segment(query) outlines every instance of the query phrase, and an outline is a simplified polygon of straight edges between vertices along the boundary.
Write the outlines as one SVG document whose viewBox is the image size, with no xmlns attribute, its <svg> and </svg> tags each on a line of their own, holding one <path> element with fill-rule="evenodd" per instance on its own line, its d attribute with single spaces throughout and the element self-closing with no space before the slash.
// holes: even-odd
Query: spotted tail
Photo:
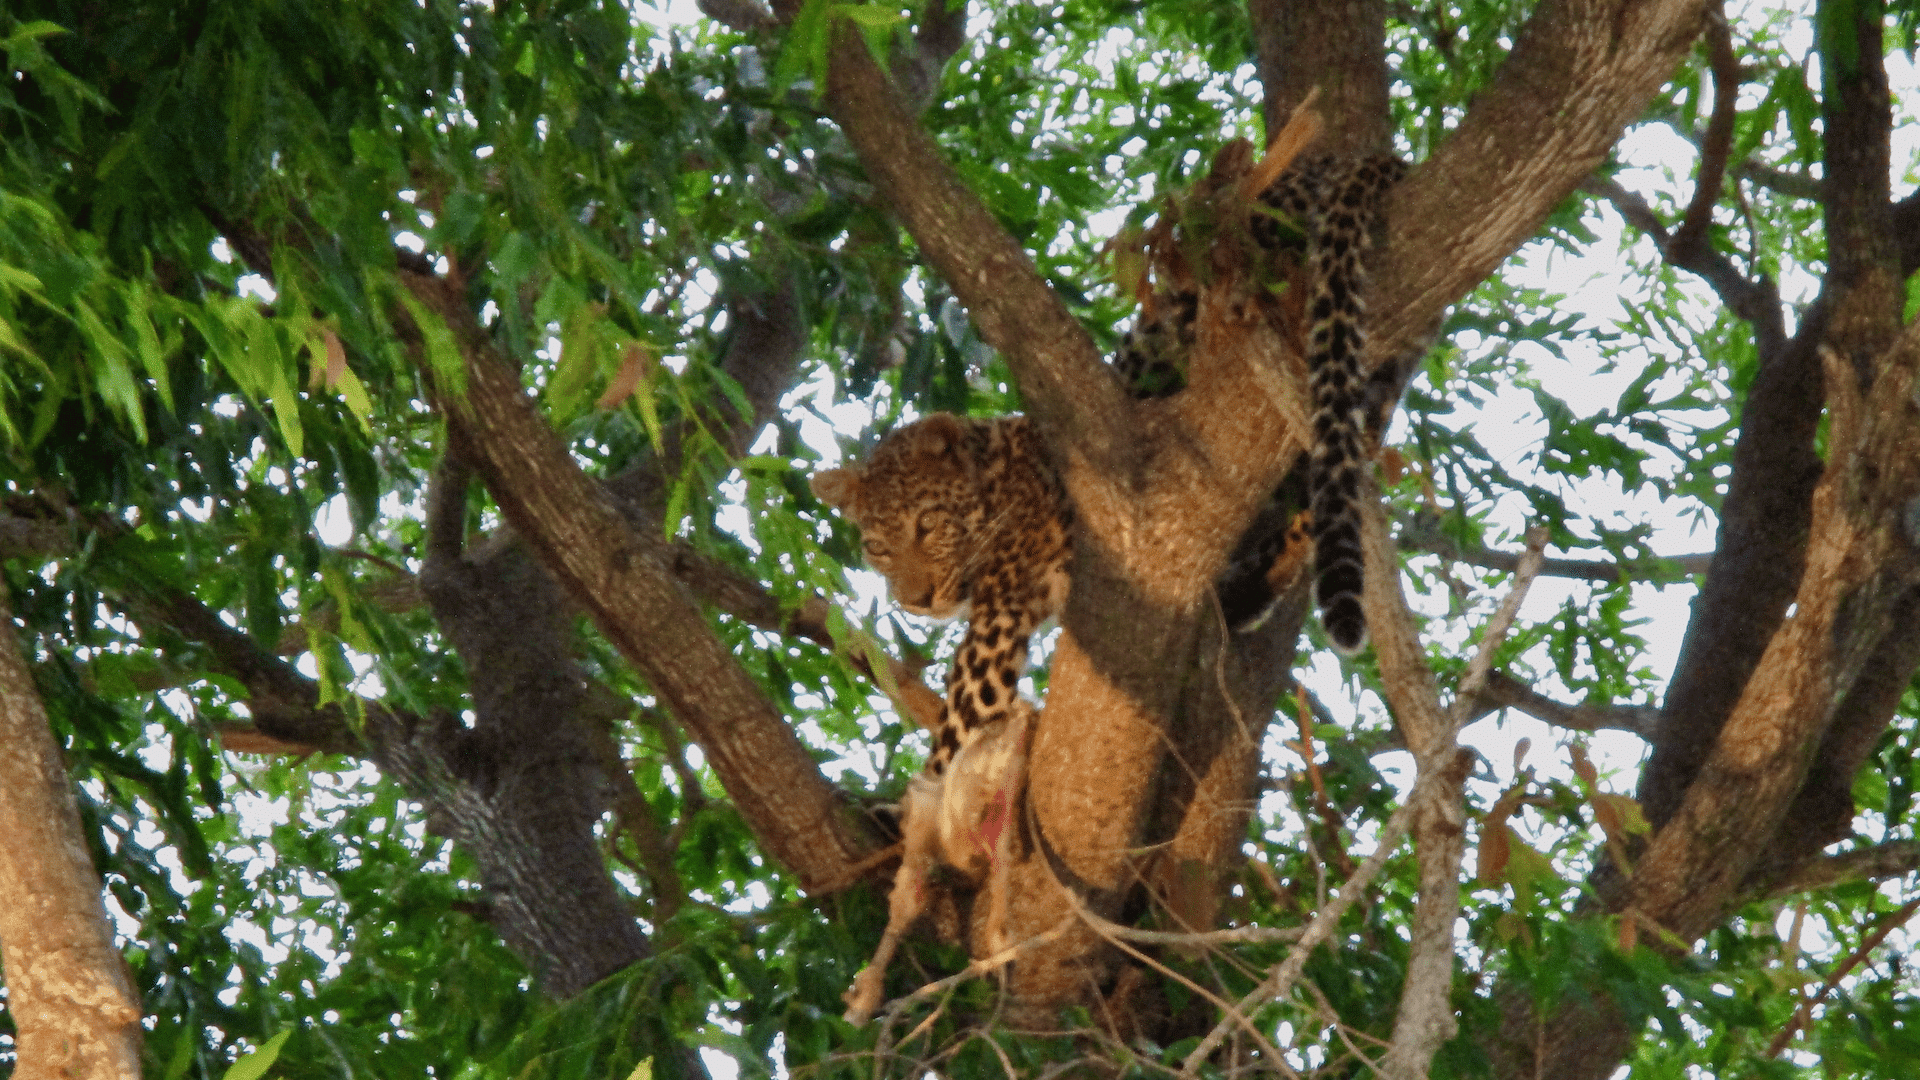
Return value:
<svg viewBox="0 0 1920 1080">
<path fill-rule="evenodd" d="M 1367 629 L 1361 601 L 1364 583 L 1359 504 L 1367 458 L 1364 449 L 1365 418 L 1363 387 L 1365 252 L 1373 219 L 1383 193 L 1402 175 L 1405 166 L 1395 158 L 1379 157 L 1364 160 L 1347 173 L 1329 181 L 1312 218 L 1310 320 L 1308 353 L 1313 411 L 1313 441 L 1309 461 L 1308 485 L 1315 556 L 1315 593 L 1325 628 L 1336 650 L 1351 656 L 1366 645 Z"/>
</svg>

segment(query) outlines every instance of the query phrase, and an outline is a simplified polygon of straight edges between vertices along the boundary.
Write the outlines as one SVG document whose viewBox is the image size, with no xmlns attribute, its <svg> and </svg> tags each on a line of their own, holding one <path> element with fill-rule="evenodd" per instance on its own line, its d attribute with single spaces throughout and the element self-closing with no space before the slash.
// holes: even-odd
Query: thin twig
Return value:
<svg viewBox="0 0 1920 1080">
<path fill-rule="evenodd" d="M 1310 707 L 1306 704 L 1304 687 L 1296 683 L 1296 699 L 1301 742 L 1300 752 L 1305 762 L 1316 811 L 1320 816 L 1327 831 L 1329 842 L 1339 862 L 1342 873 L 1351 874 L 1353 867 L 1352 861 L 1341 843 L 1341 833 L 1345 823 L 1332 804 L 1316 759 Z"/>
<path fill-rule="evenodd" d="M 1252 926 L 1206 931 L 1179 932 L 1150 930 L 1130 927 L 1107 920 L 1088 909 L 1075 897 L 1076 912 L 1094 929 L 1105 936 L 1144 943 L 1180 946 L 1199 946 L 1242 943 L 1259 944 L 1298 941 L 1304 932 L 1300 927 L 1274 928 Z"/>
<path fill-rule="evenodd" d="M 1698 177 L 1694 194 L 1680 226 L 1675 229 L 1668 244 L 1667 257 L 1678 266 L 1691 261 L 1705 248 L 1713 210 L 1722 191 L 1733 139 L 1741 75 L 1730 29 L 1723 10 L 1716 6 L 1707 13 L 1706 37 L 1714 83 L 1714 105 L 1702 143 Z"/>
<path fill-rule="evenodd" d="M 1630 732 L 1650 741 L 1657 736 L 1662 711 L 1653 705 L 1626 705 L 1614 706 L 1572 705 L 1557 701 L 1542 694 L 1504 672 L 1491 671 L 1472 704 L 1465 721 L 1469 723 L 1500 708 L 1512 708 L 1552 726 L 1585 732 L 1616 730 Z"/>
<path fill-rule="evenodd" d="M 1706 574 L 1713 556 L 1711 551 L 1624 561 L 1566 558 L 1549 558 L 1542 561 L 1541 575 L 1599 582 L 1658 581 L 1671 579 L 1668 567 L 1682 575 Z M 1516 571 L 1523 554 L 1496 550 L 1477 545 L 1465 545 L 1442 533 L 1432 515 L 1395 516 L 1400 530 L 1395 543 L 1404 551 L 1433 553 L 1447 559 L 1486 569 L 1510 572 Z"/>
<path fill-rule="evenodd" d="M 1183 1061 L 1181 1072 L 1183 1078 L 1197 1077 L 1200 1066 L 1248 1013 L 1263 1003 L 1284 995 L 1299 976 L 1310 953 L 1328 939 L 1345 913 L 1360 897 L 1410 828 L 1413 810 L 1422 800 L 1429 778 L 1416 784 L 1414 792 L 1382 827 L 1376 848 L 1360 865 L 1331 902 L 1324 905 L 1305 929 L 1293 951 L 1255 990 L 1248 994 L 1220 1021 Z"/>
<path fill-rule="evenodd" d="M 975 959 L 959 972 L 927 984 L 889 1004 L 887 1008 L 887 1017 L 894 1017 L 912 1005 L 967 980 L 987 974 L 1005 965 L 1031 949 L 1055 940 L 1064 934 L 1074 921 L 1070 914 L 1052 928 L 1021 941 L 987 957 Z"/>
<path fill-rule="evenodd" d="M 1228 1002 L 1193 980 L 1153 959 L 1130 945 L 1124 940 L 1131 928 L 1120 926 L 1102 918 L 1086 908 L 1079 896 L 1055 876 L 1054 881 L 1076 914 L 1099 935 L 1140 962 L 1173 979 L 1222 1010 L 1226 1017 L 1237 1020 L 1250 1038 L 1254 1040 L 1276 1066 L 1290 1075 L 1297 1076 L 1285 1063 L 1279 1052 L 1252 1023 L 1251 1019 Z"/>
<path fill-rule="evenodd" d="M 1762 360 L 1779 354 L 1787 342 L 1783 309 L 1776 285 L 1763 274 L 1756 280 L 1747 278 L 1729 259 L 1706 246 L 1698 251 L 1673 250 L 1667 230 L 1645 200 L 1611 179 L 1595 176 L 1582 185 L 1584 189 L 1607 199 L 1627 222 L 1653 238 L 1671 264 L 1701 276 L 1736 315 L 1752 324 Z"/>
<path fill-rule="evenodd" d="M 1487 624 L 1478 647 L 1459 686 L 1451 711 L 1451 719 L 1456 729 L 1463 724 L 1488 680 L 1494 656 L 1512 626 L 1533 580 L 1539 573 L 1549 532 L 1545 526 L 1534 526 L 1526 533 L 1526 550 L 1515 570 L 1511 588 Z"/>
<path fill-rule="evenodd" d="M 1770 1059 L 1777 1057 L 1798 1032 L 1811 1021 L 1811 1011 L 1894 930 L 1907 922 L 1920 908 L 1920 898 L 1908 903 L 1888 917 L 1839 965 L 1830 973 L 1818 990 L 1804 997 L 1792 1020 L 1773 1039 L 1765 1056 Z"/>
<path fill-rule="evenodd" d="M 1377 1075 L 1380 1071 L 1380 1062 L 1370 1058 L 1354 1044 L 1351 1035 L 1355 1034 L 1377 1044 L 1383 1049 L 1389 1047 L 1386 1042 L 1364 1032 L 1356 1032 L 1343 1022 L 1322 989 L 1310 980 L 1305 986 L 1315 999 L 1317 1006 L 1323 1017 L 1350 1053 L 1367 1067 L 1369 1073 Z"/>
</svg>

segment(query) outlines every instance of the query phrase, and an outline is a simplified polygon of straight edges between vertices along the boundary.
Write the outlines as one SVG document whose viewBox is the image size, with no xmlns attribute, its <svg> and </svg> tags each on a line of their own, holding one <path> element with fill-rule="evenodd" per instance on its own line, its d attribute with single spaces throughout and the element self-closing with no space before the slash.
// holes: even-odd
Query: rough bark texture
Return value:
<svg viewBox="0 0 1920 1080">
<path fill-rule="evenodd" d="M 1920 499 L 1920 405 L 1913 399 L 1915 369 L 1920 367 L 1920 333 L 1911 329 L 1876 365 L 1880 373 L 1863 397 L 1847 363 L 1828 352 L 1831 459 L 1815 492 L 1806 567 L 1793 599 L 1794 613 L 1774 635 L 1675 813 L 1642 853 L 1629 880 L 1604 891 L 1610 906 L 1642 926 L 1642 938 L 1687 946 L 1716 925 L 1743 896 L 1755 873 L 1779 875 L 1782 869 L 1759 863 L 1788 818 L 1840 709 L 1885 701 L 1863 677 L 1874 658 L 1886 659 L 1885 642 L 1906 649 L 1910 628 L 1894 625 L 1920 573 L 1920 555 L 1899 514 Z M 1512 1001 L 1496 1056 L 1502 1076 L 1606 1077 L 1626 1051 L 1634 1034 L 1613 1004 L 1598 997 L 1563 1002 L 1543 1017 Z M 1837 743 L 1858 752 L 1852 736 Z"/>
<path fill-rule="evenodd" d="M 409 275 L 407 285 L 455 331 L 468 364 L 465 396 L 442 403 L 452 430 L 517 533 L 649 683 L 669 711 L 699 742 L 736 807 L 770 854 L 798 874 L 811 889 L 839 879 L 848 865 L 873 848 L 875 841 L 819 772 L 806 748 L 714 634 L 670 570 L 674 554 L 662 540 L 629 527 L 606 489 L 582 473 L 493 348 L 454 289 L 437 279 Z"/>
<path fill-rule="evenodd" d="M 1389 148 L 1388 74 L 1384 64 L 1386 5 L 1382 0 L 1338 0 L 1334 2 L 1297 3 L 1284 0 L 1249 0 L 1247 6 L 1254 33 L 1257 63 L 1265 95 L 1263 114 L 1268 137 L 1281 130 L 1295 105 L 1317 89 L 1316 110 L 1334 122 L 1309 151 L 1351 158 Z"/>
<path fill-rule="evenodd" d="M 1484 278 L 1535 231 L 1547 214 L 1593 172 L 1618 138 L 1684 56 L 1703 24 L 1700 0 L 1549 0 L 1535 9 L 1492 83 L 1478 95 L 1452 136 L 1398 188 L 1388 213 L 1391 254 L 1374 279 L 1369 306 L 1375 317 L 1367 354 L 1376 361 L 1418 353 L 1446 308 Z"/>
<path fill-rule="evenodd" d="M 614 777 L 601 773 L 583 711 L 588 683 L 569 654 L 573 631 L 570 611 L 552 578 L 515 546 L 501 543 L 469 553 L 463 545 L 457 516 L 429 513 L 428 557 L 419 581 L 436 620 L 468 670 L 474 719 L 470 730 L 446 723 L 433 743 L 411 742 L 381 755 L 410 789 L 427 789 L 438 823 L 473 855 L 491 907 L 490 920 L 517 954 L 529 960 L 547 993 L 565 999 L 652 952 L 626 901 L 607 874 L 594 827 L 609 805 Z M 434 502 L 456 504 L 455 515 L 464 510 L 464 476 L 436 476 Z"/>
<path fill-rule="evenodd" d="M 1740 315 L 1754 321 L 1763 365 L 1747 399 L 1715 557 L 1695 609 L 1640 793 L 1649 818 L 1659 829 L 1627 880 L 1605 872 L 1595 881 L 1606 903 L 1676 947 L 1692 943 L 1743 897 L 1801 876 L 1805 861 L 1851 827 L 1851 780 L 1893 712 L 1920 656 L 1914 624 L 1915 543 L 1895 520 L 1920 492 L 1920 430 L 1912 395 L 1916 342 L 1899 336 L 1900 280 L 1909 259 L 1888 189 L 1890 116 L 1878 8 L 1864 4 L 1835 17 L 1852 18 L 1853 55 L 1823 54 L 1826 181 L 1822 184 L 1830 267 L 1820 298 L 1790 341 L 1778 333 L 1779 313 L 1750 303 L 1751 290 L 1695 263 Z M 1635 1035 L 1614 1003 L 1591 997 L 1562 1002 L 1543 1016 L 1510 999 L 1496 1055 L 1502 1075 L 1606 1076 Z M 1823 387 L 1832 425 L 1824 470 L 1813 452 Z M 1754 284 L 1777 307 L 1765 280 Z"/>
<path fill-rule="evenodd" d="M 1662 825 L 1674 812 L 1783 617 L 1802 574 L 1813 487 L 1821 469 L 1812 444 L 1821 414 L 1820 346 L 1831 347 L 1867 371 L 1899 332 L 1901 259 L 1889 190 L 1891 111 L 1877 7 L 1865 5 L 1851 11 L 1857 56 L 1824 56 L 1822 108 L 1826 129 L 1824 202 L 1830 265 L 1821 296 L 1794 339 L 1783 344 L 1761 333 L 1762 368 L 1742 413 L 1742 432 L 1721 520 L 1718 550 L 1696 608 L 1667 698 L 1665 724 L 1642 782 L 1641 795 L 1650 822 Z"/>
<path fill-rule="evenodd" d="M 1206 648 L 1194 625 L 1212 570 L 1302 445 L 1299 355 L 1268 328 L 1237 317 L 1229 287 L 1216 287 L 1203 302 L 1189 388 L 1166 406 L 1129 404 L 1099 368 L 1092 349 L 1016 246 L 958 181 L 892 94 L 856 37 L 845 31 L 833 49 L 828 103 L 873 179 L 929 260 L 968 307 L 984 339 L 1004 353 L 1061 466 L 1080 517 L 1074 586 L 1033 751 L 1029 799 L 1038 855 L 1017 875 L 1014 938 L 1051 929 L 1062 906 L 1042 900 L 1055 877 L 1077 890 L 1103 915 L 1118 907 L 1137 870 L 1127 853 L 1165 838 L 1154 830 L 1167 819 L 1151 807 L 1176 716 L 1184 730 L 1196 713 L 1181 710 L 1181 687 L 1200 684 Z M 1371 307 L 1381 314 L 1370 356 L 1396 355 L 1428 335 L 1442 311 L 1532 233 L 1549 210 L 1587 176 L 1681 57 L 1701 23 L 1698 3 L 1548 4 L 1536 13 L 1511 59 L 1447 146 L 1407 181 L 1391 212 L 1390 246 Z M 1012 981 L 1016 995 L 1040 1003 L 1082 999 L 1111 972 L 1092 933 L 1065 936 L 1020 962 Z M 1321 70 L 1264 50 L 1269 91 L 1297 96 Z M 1346 68 L 1331 94 L 1345 105 L 1368 102 L 1374 81 Z M 1355 146 L 1368 146 L 1374 118 L 1334 125 Z M 1345 7 L 1301 13 L 1300 25 L 1350 17 Z M 1377 26 L 1326 42 L 1367 41 L 1378 64 Z M 1263 43 L 1280 41 L 1286 22 L 1262 23 Z"/>
<path fill-rule="evenodd" d="M 102 901 L 102 882 L 90 859 L 75 798 L 43 705 L 22 655 L 6 589 L 0 585 L 0 838 L 0 972 L 7 990 L 7 1008 L 15 1023 L 16 1080 L 121 1080 L 140 1076 L 141 1008 Z"/>
</svg>

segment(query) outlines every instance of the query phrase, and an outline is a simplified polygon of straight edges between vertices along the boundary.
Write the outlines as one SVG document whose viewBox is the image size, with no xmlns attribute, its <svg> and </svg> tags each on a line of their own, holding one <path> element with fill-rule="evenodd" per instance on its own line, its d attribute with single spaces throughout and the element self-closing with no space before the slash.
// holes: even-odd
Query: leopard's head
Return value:
<svg viewBox="0 0 1920 1080">
<path fill-rule="evenodd" d="M 813 493 L 859 527 L 868 564 L 886 577 L 897 604 L 915 614 L 945 619 L 958 614 L 967 600 L 967 563 L 974 553 L 969 538 L 982 519 L 978 469 L 964 446 L 969 431 L 962 420 L 938 412 L 887 434 L 864 463 L 815 473 L 810 482 Z"/>
</svg>

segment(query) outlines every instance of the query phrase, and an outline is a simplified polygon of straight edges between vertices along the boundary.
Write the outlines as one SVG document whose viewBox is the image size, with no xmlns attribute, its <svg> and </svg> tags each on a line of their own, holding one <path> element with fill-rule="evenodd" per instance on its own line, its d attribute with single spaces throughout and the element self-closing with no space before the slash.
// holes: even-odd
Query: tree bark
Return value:
<svg viewBox="0 0 1920 1080">
<path fill-rule="evenodd" d="M 514 531 L 650 684 L 662 702 L 697 741 L 744 819 L 771 856 L 797 873 L 810 892 L 837 883 L 878 843 L 837 790 L 821 775 L 809 752 L 717 637 L 670 571 L 675 555 L 661 539 L 627 526 L 612 496 L 578 467 L 474 321 L 457 289 L 440 279 L 408 274 L 404 283 L 455 333 L 467 362 L 464 395 L 439 390 L 441 407 L 475 471 L 484 479 Z"/>
<path fill-rule="evenodd" d="M 831 49 L 828 103 L 876 185 L 992 345 L 1006 357 L 1060 467 L 1078 515 L 1074 583 L 1032 752 L 1029 795 L 1036 856 L 1015 869 L 1013 938 L 1050 931 L 1059 919 L 1056 880 L 1079 892 L 1098 915 L 1114 914 L 1139 872 L 1126 853 L 1164 840 L 1152 803 L 1174 734 L 1195 724 L 1179 688 L 1206 683 L 1207 640 L 1196 624 L 1212 572 L 1305 442 L 1300 353 L 1262 324 L 1234 318 L 1230 289 L 1216 288 L 1203 300 L 1188 389 L 1166 404 L 1125 401 L 1085 339 L 1017 246 L 959 181 L 893 94 L 851 27 L 841 26 Z M 1697 1 L 1613 5 L 1552 2 L 1536 12 L 1513 55 L 1447 146 L 1407 180 L 1390 213 L 1390 254 L 1369 306 L 1379 313 L 1369 357 L 1393 356 L 1426 337 L 1444 310 L 1530 235 L 1557 202 L 1584 180 L 1679 60 L 1701 25 Z M 1015 996 L 1042 1004 L 1086 999 L 1112 972 L 1095 934 L 1067 934 L 1021 959 L 1012 978 Z M 1231 712 L 1222 701 L 1200 713 L 1224 723 Z M 1341 91 L 1360 94 L 1369 80 L 1337 79 Z M 1270 89 L 1300 81 L 1269 69 Z"/>
<path fill-rule="evenodd" d="M 121 1080 L 140 1076 L 141 1005 L 119 951 L 102 897 L 102 883 L 89 855 L 75 798 L 41 700 L 23 658 L 6 590 L 0 585 L 0 838 L 0 960 L 16 1032 L 16 1080 Z"/>
</svg>

